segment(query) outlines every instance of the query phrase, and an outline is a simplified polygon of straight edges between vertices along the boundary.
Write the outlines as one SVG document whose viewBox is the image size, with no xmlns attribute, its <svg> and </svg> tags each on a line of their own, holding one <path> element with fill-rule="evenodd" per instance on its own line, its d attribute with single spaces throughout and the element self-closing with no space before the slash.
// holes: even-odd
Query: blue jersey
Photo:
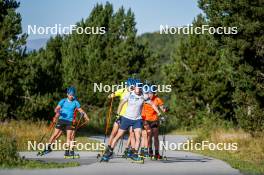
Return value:
<svg viewBox="0 0 264 175">
<path fill-rule="evenodd" d="M 75 109 L 80 108 L 80 103 L 76 100 L 71 101 L 66 98 L 62 99 L 57 105 L 61 107 L 60 111 L 60 115 L 59 119 L 61 119 L 69 121 L 73 121 L 73 118 Z"/>
</svg>

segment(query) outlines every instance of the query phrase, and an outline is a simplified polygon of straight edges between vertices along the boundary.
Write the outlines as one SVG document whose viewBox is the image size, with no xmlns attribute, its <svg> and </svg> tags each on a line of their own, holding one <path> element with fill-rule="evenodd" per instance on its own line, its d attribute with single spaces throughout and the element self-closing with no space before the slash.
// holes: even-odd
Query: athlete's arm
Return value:
<svg viewBox="0 0 264 175">
<path fill-rule="evenodd" d="M 80 112 L 84 117 L 84 118 L 86 121 L 87 122 L 90 120 L 88 116 L 85 111 L 81 108 L 76 109 L 79 111 L 77 112 Z"/>
<path fill-rule="evenodd" d="M 60 115 L 60 111 L 62 107 L 65 102 L 65 99 L 61 99 L 63 100 L 60 100 L 54 111 L 56 113 L 53 119 L 53 122 L 56 122 Z"/>
<path fill-rule="evenodd" d="M 109 95 L 108 94 L 108 98 L 121 97 L 125 90 L 123 89 L 118 89 L 118 90 L 114 92 Z"/>
<path fill-rule="evenodd" d="M 54 112 L 57 114 L 61 113 L 60 112 L 61 106 L 59 105 L 55 108 Z"/>
<path fill-rule="evenodd" d="M 60 115 L 60 112 L 61 106 L 59 105 L 55 108 L 54 113 L 55 111 L 55 115 L 52 120 L 54 122 L 56 122 Z"/>
<path fill-rule="evenodd" d="M 157 113 L 159 116 L 161 114 L 158 109 L 158 108 L 153 102 L 149 101 L 145 102 L 149 104 L 152 106 L 152 107 Z"/>
</svg>

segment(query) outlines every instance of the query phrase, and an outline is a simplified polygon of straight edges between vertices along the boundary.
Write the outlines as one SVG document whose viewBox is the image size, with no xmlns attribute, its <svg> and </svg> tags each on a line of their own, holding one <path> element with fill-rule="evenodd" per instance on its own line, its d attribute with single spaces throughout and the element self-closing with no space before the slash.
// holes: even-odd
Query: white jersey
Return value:
<svg viewBox="0 0 264 175">
<path fill-rule="evenodd" d="M 125 117 L 129 119 L 134 120 L 142 119 L 141 115 L 142 109 L 144 102 L 150 103 L 149 102 L 148 96 L 142 95 L 138 95 L 134 93 L 136 92 L 130 92 L 132 93 L 128 93 L 124 98 L 124 100 L 127 100 L 127 108 L 125 113 L 124 116 Z"/>
</svg>

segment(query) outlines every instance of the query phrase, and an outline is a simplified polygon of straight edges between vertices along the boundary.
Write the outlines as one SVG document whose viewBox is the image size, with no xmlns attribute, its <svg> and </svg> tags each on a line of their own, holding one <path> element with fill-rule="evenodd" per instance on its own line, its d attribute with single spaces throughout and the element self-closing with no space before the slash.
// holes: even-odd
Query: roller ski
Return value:
<svg viewBox="0 0 264 175">
<path fill-rule="evenodd" d="M 159 154 L 157 154 L 151 157 L 152 160 L 167 160 L 167 157 L 166 156 L 162 156 Z"/>
<path fill-rule="evenodd" d="M 110 148 L 111 150 L 110 146 L 106 146 L 108 147 L 101 153 L 98 153 L 97 155 L 97 159 L 100 159 L 100 163 L 101 161 L 101 160 L 104 156 L 106 153 L 107 152 L 109 152 Z M 114 158 L 113 157 L 113 152 L 109 158 L 110 159 Z"/>
<path fill-rule="evenodd" d="M 65 159 L 79 159 L 80 157 L 81 156 L 73 151 L 65 151 L 64 158 Z"/>
<path fill-rule="evenodd" d="M 97 156 L 97 160 L 98 160 L 104 156 L 104 153 L 98 153 Z M 113 154 L 110 158 L 109 156 L 109 159 L 113 159 Z"/>
<path fill-rule="evenodd" d="M 100 158 L 100 162 L 109 162 L 110 158 L 110 157 L 103 155 L 101 159 Z"/>
<path fill-rule="evenodd" d="M 100 162 L 109 162 L 109 161 L 111 158 L 113 154 L 113 149 L 112 149 L 108 147 L 103 155 L 100 160 Z"/>
<path fill-rule="evenodd" d="M 38 152 L 37 155 L 38 156 L 43 156 L 53 151 L 52 150 L 49 145 L 48 148 Z"/>
<path fill-rule="evenodd" d="M 146 159 L 146 158 L 150 158 L 150 156 L 147 151 L 142 151 L 139 156 L 140 157 Z"/>
<path fill-rule="evenodd" d="M 42 150 L 44 151 L 39 151 L 37 154 L 37 156 L 43 156 L 53 151 L 51 150 Z"/>
<path fill-rule="evenodd" d="M 126 159 L 131 157 L 133 153 L 131 149 L 130 148 L 126 148 L 126 151 L 125 149 L 123 156 L 122 154 L 122 158 L 126 158 Z"/>
</svg>

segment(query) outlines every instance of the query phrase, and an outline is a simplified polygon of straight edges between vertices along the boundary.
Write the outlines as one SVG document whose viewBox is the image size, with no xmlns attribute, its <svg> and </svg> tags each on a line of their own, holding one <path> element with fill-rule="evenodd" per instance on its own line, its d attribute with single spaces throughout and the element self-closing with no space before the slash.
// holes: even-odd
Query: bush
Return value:
<svg viewBox="0 0 264 175">
<path fill-rule="evenodd" d="M 14 138 L 6 136 L 1 133 L 0 134 L 0 165 L 1 167 L 12 166 L 18 165 L 21 161 L 21 160 L 17 151 L 16 140 Z"/>
</svg>

